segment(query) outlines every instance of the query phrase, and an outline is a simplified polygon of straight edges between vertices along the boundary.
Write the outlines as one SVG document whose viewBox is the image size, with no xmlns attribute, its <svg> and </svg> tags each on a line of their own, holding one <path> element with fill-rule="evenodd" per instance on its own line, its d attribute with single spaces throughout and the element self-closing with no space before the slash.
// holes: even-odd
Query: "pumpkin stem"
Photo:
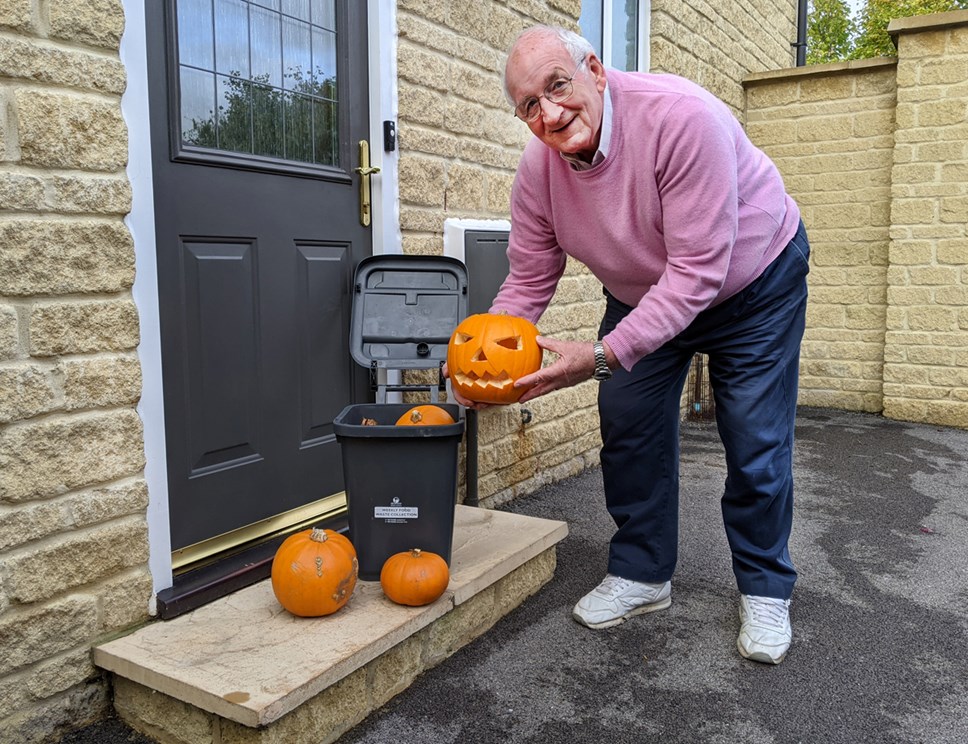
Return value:
<svg viewBox="0 0 968 744">
<path fill-rule="evenodd" d="M 310 536 L 310 540 L 321 543 L 326 541 L 329 539 L 326 534 L 324 529 L 317 528 L 313 528 Z"/>
<path fill-rule="evenodd" d="M 419 558 L 422 552 L 420 548 L 414 548 L 412 549 L 411 550 L 411 556 L 415 558 Z"/>
<path fill-rule="evenodd" d="M 416 423 L 422 420 L 422 413 L 418 410 L 413 410 L 410 416 L 411 422 Z"/>
</svg>

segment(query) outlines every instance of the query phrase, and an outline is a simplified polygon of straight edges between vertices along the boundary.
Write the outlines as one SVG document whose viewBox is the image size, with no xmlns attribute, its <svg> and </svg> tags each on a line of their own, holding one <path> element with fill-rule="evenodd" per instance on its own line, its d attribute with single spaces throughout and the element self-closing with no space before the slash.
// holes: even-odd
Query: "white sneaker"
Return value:
<svg viewBox="0 0 968 744">
<path fill-rule="evenodd" d="M 605 628 L 621 624 L 626 618 L 640 614 L 665 609 L 671 605 L 671 581 L 655 584 L 637 582 L 608 574 L 597 587 L 583 597 L 574 607 L 573 616 L 576 621 L 591 628 Z"/>
<path fill-rule="evenodd" d="M 789 617 L 790 600 L 748 595 L 740 595 L 740 615 L 741 627 L 737 642 L 739 653 L 745 658 L 763 663 L 778 664 L 783 661 L 791 644 L 792 638 L 792 629 Z"/>
</svg>

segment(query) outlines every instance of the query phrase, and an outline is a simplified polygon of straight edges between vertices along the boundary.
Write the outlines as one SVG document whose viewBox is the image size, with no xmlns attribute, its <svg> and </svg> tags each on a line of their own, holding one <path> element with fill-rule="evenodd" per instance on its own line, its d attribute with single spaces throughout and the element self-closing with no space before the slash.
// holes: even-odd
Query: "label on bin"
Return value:
<svg viewBox="0 0 968 744">
<path fill-rule="evenodd" d="M 404 506 L 398 497 L 394 497 L 389 506 L 374 506 L 374 518 L 379 519 L 383 519 L 389 523 L 404 523 L 409 519 L 417 519 L 419 510 L 418 507 L 408 507 Z"/>
</svg>

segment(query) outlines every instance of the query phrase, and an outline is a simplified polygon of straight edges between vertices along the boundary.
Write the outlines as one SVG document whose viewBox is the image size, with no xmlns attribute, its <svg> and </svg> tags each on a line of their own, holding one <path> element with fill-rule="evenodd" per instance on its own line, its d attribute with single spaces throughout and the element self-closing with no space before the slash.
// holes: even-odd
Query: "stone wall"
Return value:
<svg viewBox="0 0 968 744">
<path fill-rule="evenodd" d="M 897 20 L 890 26 L 898 41 L 898 58 L 832 64 L 751 75 L 747 80 L 747 119 L 750 136 L 773 157 L 803 211 L 812 246 L 808 317 L 801 361 L 801 404 L 874 412 L 905 420 L 968 427 L 968 266 L 968 123 L 968 11 Z"/>
<path fill-rule="evenodd" d="M 151 583 L 147 568 L 146 489 L 143 479 L 142 426 L 135 409 L 142 383 L 135 348 L 139 339 L 138 319 L 130 292 L 134 276 L 134 249 L 123 218 L 130 208 L 130 189 L 126 178 L 127 134 L 119 106 L 126 75 L 117 53 L 124 22 L 119 0 L 0 0 L 0 649 L 0 741 L 48 741 L 60 731 L 103 714 L 108 705 L 105 681 L 91 664 L 90 647 L 95 640 L 146 619 Z"/>
</svg>

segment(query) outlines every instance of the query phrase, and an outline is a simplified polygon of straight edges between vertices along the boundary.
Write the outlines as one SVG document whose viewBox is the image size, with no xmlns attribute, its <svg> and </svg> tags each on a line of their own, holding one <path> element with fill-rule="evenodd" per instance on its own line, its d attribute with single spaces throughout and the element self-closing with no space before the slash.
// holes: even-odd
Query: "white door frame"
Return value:
<svg viewBox="0 0 968 744">
<path fill-rule="evenodd" d="M 126 29 L 121 41 L 120 58 L 127 72 L 128 84 L 121 101 L 122 113 L 127 124 L 129 143 L 127 174 L 132 190 L 132 208 L 125 221 L 131 233 L 135 247 L 136 273 L 132 294 L 139 313 L 140 337 L 138 352 L 143 378 L 142 395 L 137 408 L 143 424 L 146 462 L 145 471 L 149 500 L 147 515 L 149 542 L 149 569 L 152 577 L 154 594 L 172 586 L 171 558 L 158 294 L 149 118 L 144 0 L 122 0 Z M 367 0 L 369 33 L 370 140 L 374 163 L 382 168 L 381 173 L 372 179 L 374 253 L 401 253 L 397 170 L 398 150 L 383 153 L 383 120 L 397 121 L 396 30 L 396 0 Z M 149 609 L 152 615 L 157 612 L 153 595 Z"/>
</svg>

